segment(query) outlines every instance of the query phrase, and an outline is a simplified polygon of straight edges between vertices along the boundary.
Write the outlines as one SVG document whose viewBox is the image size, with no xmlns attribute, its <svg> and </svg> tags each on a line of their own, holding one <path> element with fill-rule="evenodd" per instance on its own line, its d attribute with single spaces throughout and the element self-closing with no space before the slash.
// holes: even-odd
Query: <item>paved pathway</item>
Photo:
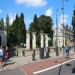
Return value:
<svg viewBox="0 0 75 75">
<path fill-rule="evenodd" d="M 35 73 L 34 75 L 75 75 L 75 59 L 71 59 L 73 60 L 67 61 L 67 62 L 62 64 L 61 66 L 60 63 L 58 67 L 58 65 L 55 67 L 51 68 L 51 67 L 47 69 L 36 72 Z"/>
<path fill-rule="evenodd" d="M 60 57 L 52 59 L 42 60 L 42 61 L 30 64 L 26 64 L 21 66 L 20 68 L 24 71 L 27 72 L 27 75 L 34 75 L 35 72 L 45 69 L 49 68 L 53 66 L 61 64 L 72 59 L 73 59 L 74 55 L 71 55 L 69 59 L 65 59 L 65 57 L 61 56 L 63 57 Z"/>
</svg>

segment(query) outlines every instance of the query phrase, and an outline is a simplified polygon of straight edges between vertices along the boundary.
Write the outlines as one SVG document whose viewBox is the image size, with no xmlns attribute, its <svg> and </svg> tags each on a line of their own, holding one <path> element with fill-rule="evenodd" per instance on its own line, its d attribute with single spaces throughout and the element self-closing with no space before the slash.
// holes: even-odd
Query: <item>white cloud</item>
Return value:
<svg viewBox="0 0 75 75">
<path fill-rule="evenodd" d="M 0 13 L 2 13 L 3 12 L 0 8 Z"/>
<path fill-rule="evenodd" d="M 12 24 L 14 19 L 15 19 L 16 13 L 9 13 L 9 21 L 10 19 L 9 23 Z"/>
<path fill-rule="evenodd" d="M 36 7 L 43 6 L 47 4 L 47 0 L 15 0 L 17 4 L 23 4 L 29 6 Z"/>
<path fill-rule="evenodd" d="M 50 8 L 46 10 L 45 15 L 50 16 L 52 16 L 53 12 L 53 10 L 51 6 Z"/>
<path fill-rule="evenodd" d="M 63 24 L 63 16 L 62 14 L 59 18 L 59 22 L 57 23 L 62 24 Z M 64 15 L 64 24 L 66 24 L 68 20 L 67 21 L 68 15 Z"/>
</svg>

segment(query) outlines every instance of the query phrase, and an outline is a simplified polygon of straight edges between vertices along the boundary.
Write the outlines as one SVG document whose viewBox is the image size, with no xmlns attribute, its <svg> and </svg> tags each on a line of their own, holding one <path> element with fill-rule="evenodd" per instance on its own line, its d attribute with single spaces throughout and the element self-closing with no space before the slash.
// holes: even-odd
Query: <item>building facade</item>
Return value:
<svg viewBox="0 0 75 75">
<path fill-rule="evenodd" d="M 64 28 L 64 32 L 65 36 L 64 34 L 65 38 L 65 44 L 72 46 L 73 46 L 73 31 L 71 27 L 68 27 L 67 24 Z"/>
<path fill-rule="evenodd" d="M 66 44 L 70 46 L 73 46 L 73 31 L 71 27 L 67 27 L 69 26 L 67 25 L 63 27 L 62 26 L 61 24 L 60 26 L 57 27 L 59 28 L 55 28 L 54 31 L 53 44 L 54 47 L 57 43 L 58 48 L 59 47 L 62 47 L 64 45 L 65 47 L 65 43 Z"/>
</svg>

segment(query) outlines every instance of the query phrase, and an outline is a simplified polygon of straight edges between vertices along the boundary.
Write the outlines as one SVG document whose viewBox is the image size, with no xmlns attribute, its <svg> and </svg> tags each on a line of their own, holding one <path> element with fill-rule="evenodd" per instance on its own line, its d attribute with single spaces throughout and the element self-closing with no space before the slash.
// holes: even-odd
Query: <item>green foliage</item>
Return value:
<svg viewBox="0 0 75 75">
<path fill-rule="evenodd" d="M 9 15 L 7 15 L 6 18 L 6 28 L 5 28 L 7 31 L 7 45 L 10 45 L 10 42 L 12 42 L 12 36 L 11 38 L 12 32 L 10 31 L 13 31 L 9 29 L 11 28 L 8 27 L 10 27 L 9 20 Z"/>
<path fill-rule="evenodd" d="M 37 15 L 35 13 L 33 21 L 30 25 L 29 29 L 30 33 L 30 44 L 32 45 L 32 32 L 36 32 L 36 36 L 37 38 L 39 34 L 38 31 L 38 22 Z M 39 45 L 38 41 L 39 42 L 38 40 L 39 38 L 36 39 L 37 45 Z M 31 47 L 32 47 L 33 46 L 31 46 Z"/>
<path fill-rule="evenodd" d="M 38 25 L 40 26 L 38 26 L 41 32 L 42 30 L 45 34 L 46 33 L 51 37 L 53 33 L 52 27 L 53 23 L 51 17 L 49 16 L 45 16 L 43 15 L 39 17 L 38 20 L 39 24 Z"/>
<path fill-rule="evenodd" d="M 3 17 L 0 21 L 0 29 L 4 29 L 4 22 Z"/>
<path fill-rule="evenodd" d="M 25 42 L 26 38 L 25 40 L 26 36 L 26 29 L 24 21 L 24 16 L 22 12 L 21 15 L 21 16 L 16 15 L 16 17 L 12 24 L 13 25 L 9 28 L 8 33 L 9 39 L 8 37 L 9 44 L 12 43 L 10 44 L 16 45 L 20 45 L 21 43 L 25 43 L 26 41 Z M 10 41 L 9 42 L 9 40 L 10 40 Z"/>
<path fill-rule="evenodd" d="M 37 32 L 38 30 L 38 19 L 36 15 L 34 15 L 34 19 L 32 23 L 30 24 L 29 31 L 33 32 Z"/>
<path fill-rule="evenodd" d="M 15 45 L 14 41 L 15 43 L 17 41 L 15 32 L 14 32 L 13 28 L 9 28 L 8 30 L 8 34 L 7 37 L 8 35 L 7 40 L 8 40 L 7 45 L 10 46 L 13 44 L 14 45 Z"/>
<path fill-rule="evenodd" d="M 47 33 L 50 38 L 53 39 L 53 32 L 52 27 L 53 23 L 51 17 L 49 16 L 42 15 L 39 17 L 38 18 L 35 14 L 34 17 L 33 21 L 30 25 L 29 30 L 31 32 L 36 32 L 36 35 L 37 39 L 36 37 L 37 46 L 40 46 L 40 33 L 42 30 L 43 33 Z M 49 45 L 52 45 L 52 40 L 49 40 L 50 44 L 49 42 Z"/>
<path fill-rule="evenodd" d="M 7 15 L 6 20 L 7 30 L 9 27 L 9 15 Z"/>
</svg>

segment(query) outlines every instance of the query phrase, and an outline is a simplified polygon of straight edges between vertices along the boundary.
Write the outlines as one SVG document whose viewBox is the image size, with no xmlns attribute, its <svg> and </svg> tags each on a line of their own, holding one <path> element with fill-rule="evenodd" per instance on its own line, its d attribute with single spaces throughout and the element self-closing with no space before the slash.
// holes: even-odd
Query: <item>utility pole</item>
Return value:
<svg viewBox="0 0 75 75">
<path fill-rule="evenodd" d="M 59 56 L 58 45 L 58 8 L 56 11 L 56 45 L 55 43 L 56 47 L 56 56 Z"/>
<path fill-rule="evenodd" d="M 63 46 L 62 44 L 63 48 L 63 53 L 64 51 L 64 45 L 65 47 L 64 38 L 64 0 L 62 0 L 62 9 L 63 17 L 63 21 L 62 25 L 63 29 L 62 28 L 63 32 L 63 36 L 62 34 L 63 38 Z"/>
<path fill-rule="evenodd" d="M 74 53 L 75 51 L 75 36 L 74 38 Z M 75 2 L 74 4 L 74 11 L 75 9 Z M 73 35 L 74 35 L 74 34 L 73 33 Z"/>
</svg>

